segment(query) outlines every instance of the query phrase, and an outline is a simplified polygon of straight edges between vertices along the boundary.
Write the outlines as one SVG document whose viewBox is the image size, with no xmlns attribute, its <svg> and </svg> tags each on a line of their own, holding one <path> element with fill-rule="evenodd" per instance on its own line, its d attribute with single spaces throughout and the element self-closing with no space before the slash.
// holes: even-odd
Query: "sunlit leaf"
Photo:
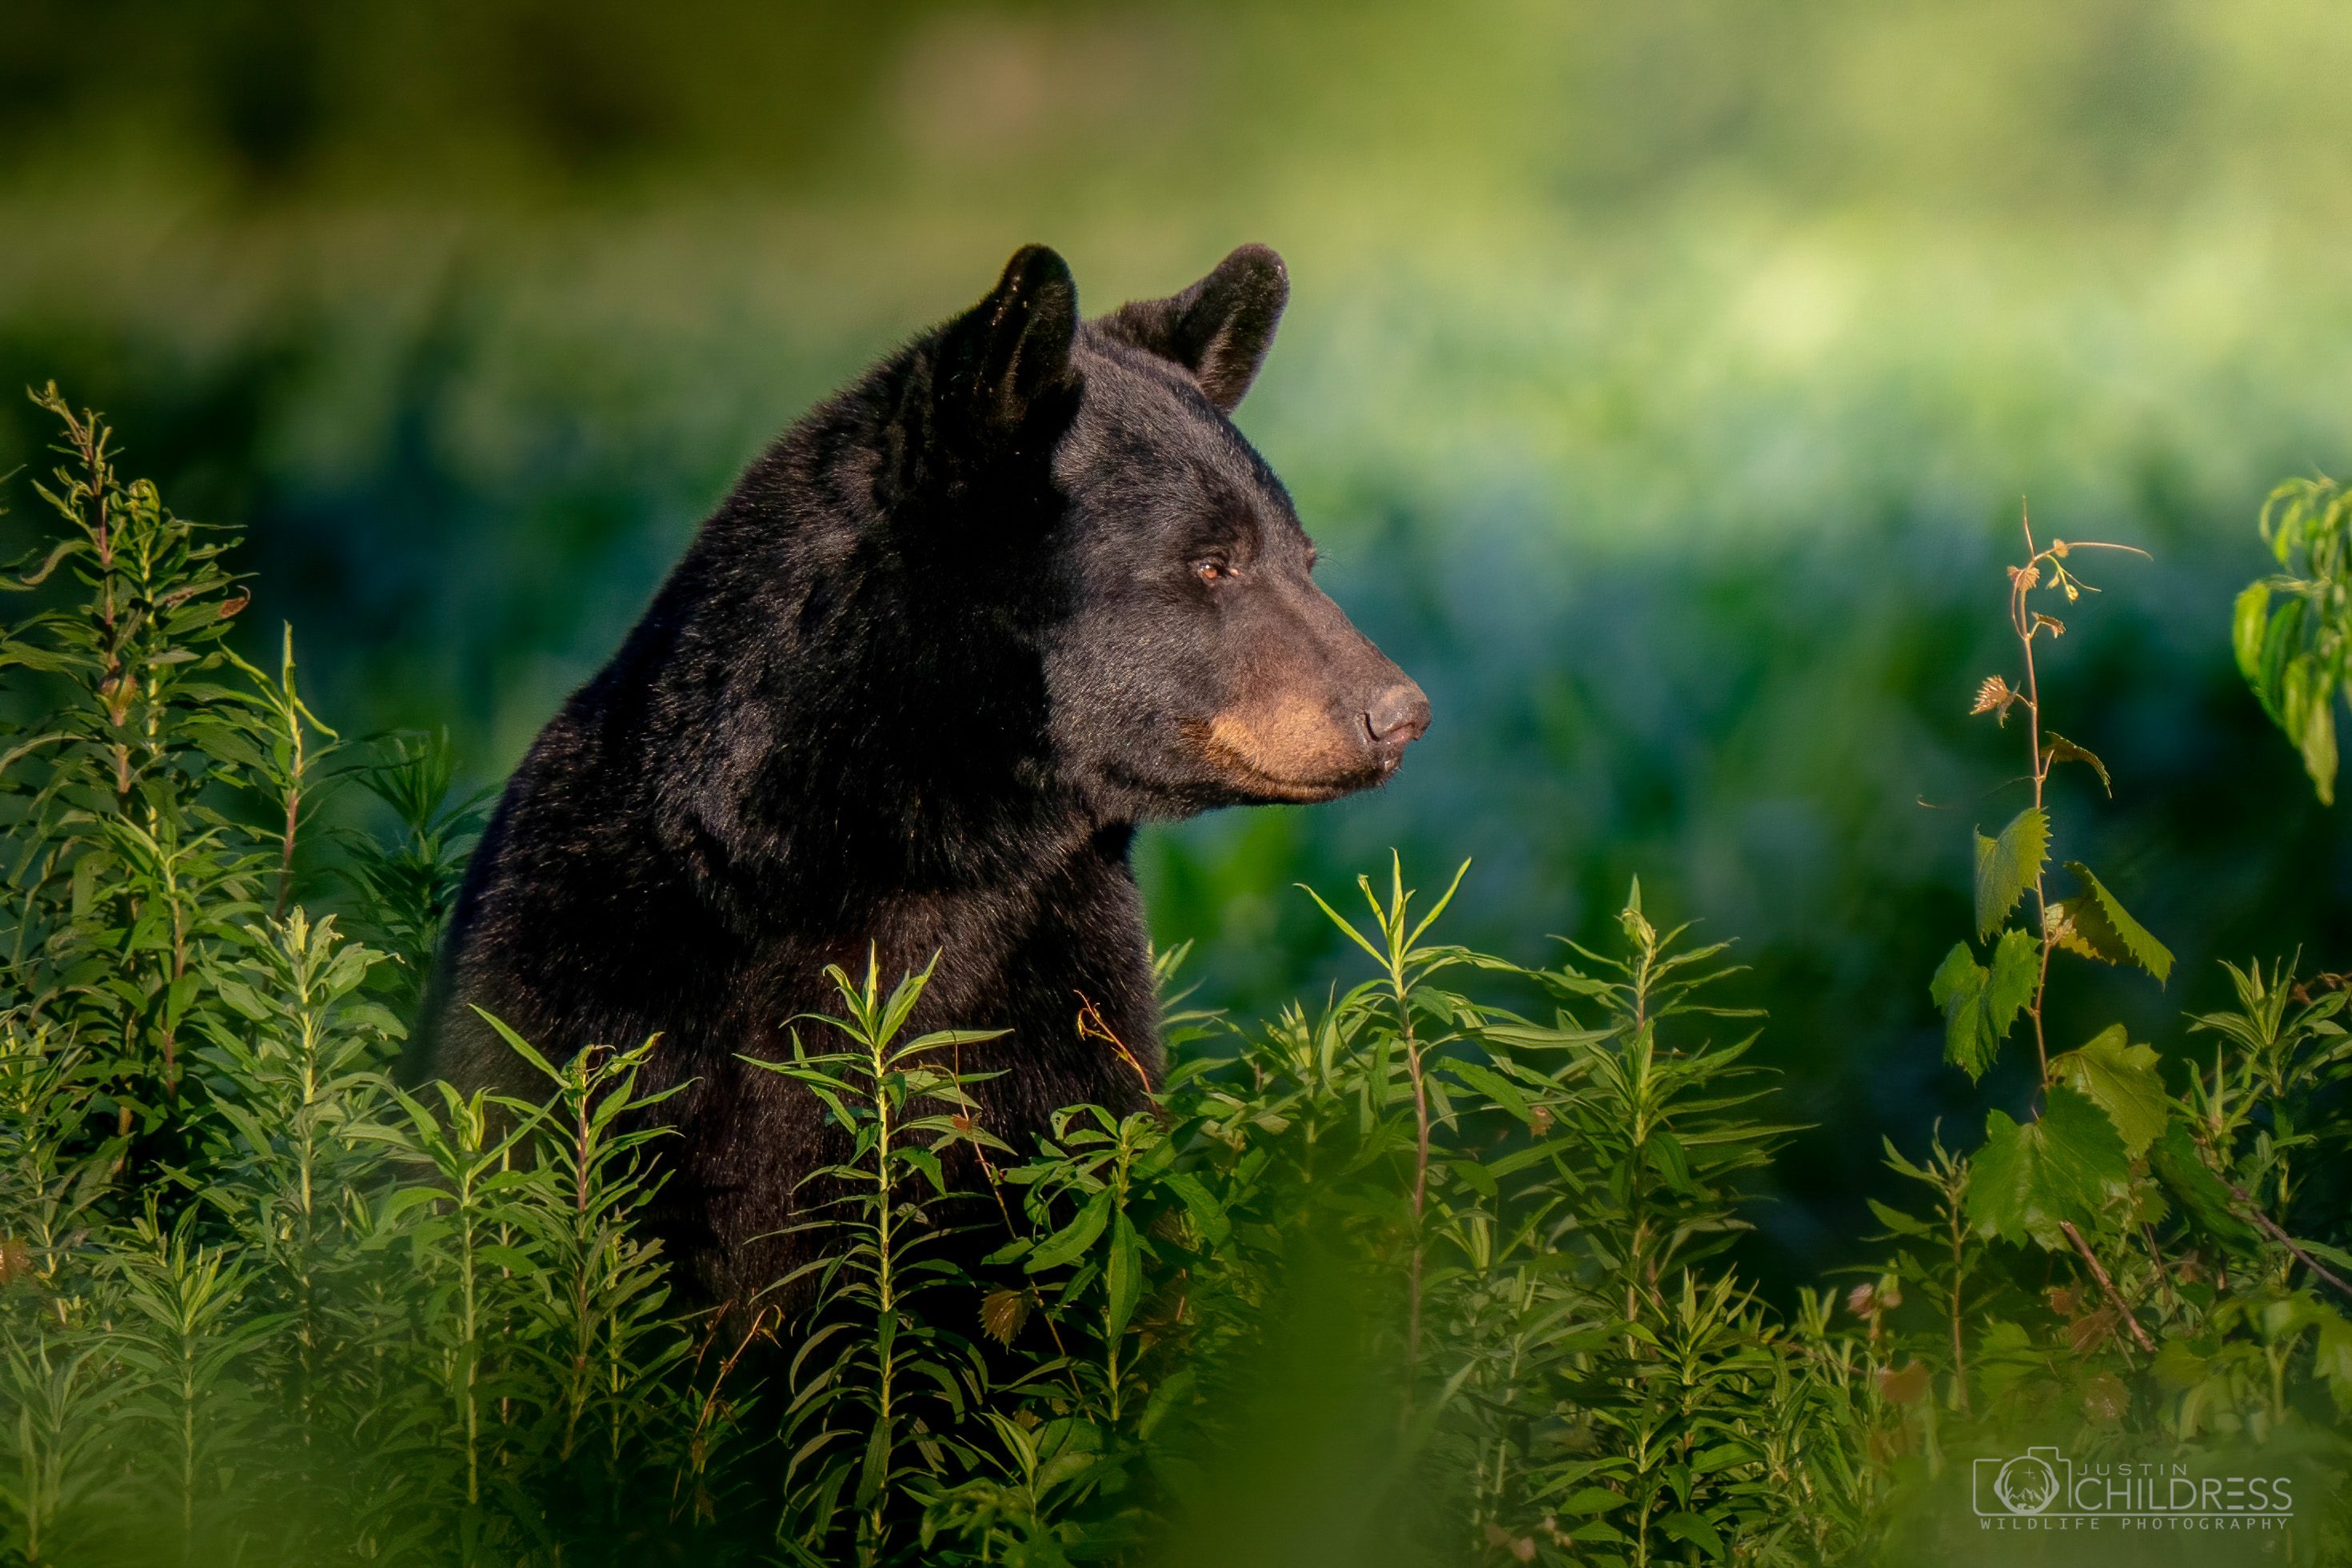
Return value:
<svg viewBox="0 0 2352 1568">
<path fill-rule="evenodd" d="M 2016 1243 L 2031 1239 L 2048 1249 L 2064 1245 L 2060 1223 L 2092 1224 L 2111 1189 L 2128 1180 L 2128 1159 L 2121 1136 L 2105 1113 L 2087 1097 L 2063 1084 L 2048 1088 L 2042 1115 L 2021 1125 L 1999 1110 L 1988 1113 L 1986 1143 L 1973 1159 L 1966 1201 L 1967 1217 L 1977 1230 Z"/>
<path fill-rule="evenodd" d="M 1988 937 L 2000 925 L 2026 890 L 2039 878 L 2046 857 L 2048 842 L 2048 820 L 2042 809 L 2030 806 L 2004 827 L 1997 840 L 1976 835 L 1975 909 L 1979 939 Z"/>
<path fill-rule="evenodd" d="M 2113 795 L 2112 780 L 2103 760 L 2088 749 L 2055 732 L 2045 729 L 2042 733 L 2042 753 L 2045 768 L 2062 761 L 2080 762 L 2094 770 L 2106 793 Z"/>
<path fill-rule="evenodd" d="M 2235 602 L 2232 620 L 2232 648 L 2240 672 L 2249 682 L 2259 683 L 2263 640 L 2269 617 L 2270 591 L 2266 583 L 2257 582 L 2243 591 Z"/>
<path fill-rule="evenodd" d="M 980 1319 L 983 1333 L 1009 1347 L 1025 1322 L 1030 1311 L 1030 1301 L 1027 1291 L 1013 1290 L 998 1290 L 988 1294 L 982 1302 Z"/>
<path fill-rule="evenodd" d="M 2068 950 L 2111 964 L 2135 963 L 2162 983 L 2167 979 L 2174 958 L 2170 951 L 2137 922 L 2089 869 L 2081 862 L 2069 862 L 2066 868 L 2082 883 L 2082 894 L 2053 908 L 2062 910 L 2053 938 Z"/>
<path fill-rule="evenodd" d="M 1867 1205 L 1875 1218 L 1892 1232 L 1898 1235 L 1924 1238 L 1934 1234 L 1931 1227 L 1917 1218 L 1874 1199 L 1865 1199 Z"/>
<path fill-rule="evenodd" d="M 1991 1066 L 2019 1012 L 2030 1003 L 2038 979 L 2040 949 L 2028 932 L 2015 929 L 2005 932 L 1996 946 L 1990 970 L 1978 964 L 1966 943 L 1954 946 L 1929 983 L 1931 998 L 1943 1010 L 1946 1020 L 1946 1060 L 1979 1080 Z"/>
<path fill-rule="evenodd" d="M 2097 1103 L 2114 1124 L 2130 1155 L 2137 1158 L 2165 1129 L 2170 1105 L 2158 1070 L 2158 1055 L 2150 1046 L 2129 1043 L 2123 1025 L 2112 1025 L 2079 1049 L 2050 1058 L 2049 1071 L 2053 1081 L 2066 1083 Z"/>
<path fill-rule="evenodd" d="M 1115 1343 L 1124 1333 L 1139 1297 L 1142 1277 L 1140 1239 L 1123 1209 L 1114 1212 L 1105 1277 L 1107 1295 L 1104 1334 L 1107 1343 Z"/>
<path fill-rule="evenodd" d="M 1026 1262 L 1026 1270 L 1032 1273 L 1068 1264 L 1083 1255 L 1102 1233 L 1111 1216 L 1114 1198 L 1113 1191 L 1107 1187 L 1095 1194 L 1072 1222 L 1043 1243 Z"/>
</svg>

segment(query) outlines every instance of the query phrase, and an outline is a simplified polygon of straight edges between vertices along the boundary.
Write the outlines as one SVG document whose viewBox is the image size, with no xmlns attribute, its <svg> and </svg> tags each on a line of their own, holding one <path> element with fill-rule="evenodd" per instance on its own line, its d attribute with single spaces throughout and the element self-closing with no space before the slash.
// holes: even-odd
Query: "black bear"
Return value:
<svg viewBox="0 0 2352 1568">
<path fill-rule="evenodd" d="M 593 1043 L 633 1045 L 658 1034 L 648 1087 L 685 1084 L 657 1113 L 673 1127 L 657 1223 L 713 1297 L 743 1299 L 795 1266 L 795 1192 L 830 1144 L 820 1104 L 805 1091 L 739 1058 L 787 1056 L 795 1015 L 837 1009 L 826 966 L 862 968 L 871 945 L 887 974 L 940 961 L 911 1026 L 1008 1029 L 962 1064 L 1001 1075 L 980 1091 L 989 1130 L 1021 1148 L 1066 1103 L 1141 1104 L 1135 1069 L 1076 1027 L 1082 996 L 1156 1081 L 1162 1061 L 1146 933 L 1129 852 L 1136 824 L 1234 803 L 1324 801 L 1385 780 L 1430 719 L 1425 696 L 1310 580 L 1315 554 L 1280 481 L 1228 420 L 1263 361 L 1288 294 L 1283 262 L 1265 246 L 1241 247 L 1186 291 L 1082 321 L 1070 270 L 1053 250 L 1023 248 L 980 305 L 918 338 L 803 417 L 755 462 L 706 524 L 610 664 L 548 724 L 510 780 L 467 873 L 420 1039 L 423 1067 L 462 1086 L 530 1087 L 474 1009 L 496 1015 L 557 1061 Z"/>
</svg>

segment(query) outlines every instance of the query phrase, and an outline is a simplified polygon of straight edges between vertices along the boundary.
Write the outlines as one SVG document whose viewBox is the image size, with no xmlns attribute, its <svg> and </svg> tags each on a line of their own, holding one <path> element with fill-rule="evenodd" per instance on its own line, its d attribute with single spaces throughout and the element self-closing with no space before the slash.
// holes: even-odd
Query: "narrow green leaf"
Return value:
<svg viewBox="0 0 2352 1568">
<path fill-rule="evenodd" d="M 1932 1228 L 1924 1221 L 1874 1199 L 1865 1199 L 1866 1203 L 1875 1218 L 1892 1232 L 1897 1235 L 1925 1238 L 1933 1235 Z"/>
<path fill-rule="evenodd" d="M 1123 1209 L 1115 1213 L 1105 1277 L 1107 1295 L 1104 1341 L 1115 1347 L 1124 1333 L 1139 1297 L 1142 1277 L 1140 1240 Z"/>
<path fill-rule="evenodd" d="M 490 1025 L 509 1047 L 545 1076 L 560 1082 L 562 1072 L 517 1032 L 501 1019 L 478 1006 L 471 1009 Z"/>
<path fill-rule="evenodd" d="M 1709 1557 L 1719 1560 L 1726 1555 L 1725 1544 L 1718 1531 L 1701 1515 L 1689 1511 L 1676 1511 L 1666 1515 L 1661 1521 L 1661 1529 L 1670 1537 L 1698 1548 Z"/>
<path fill-rule="evenodd" d="M 1148 1442 L 1172 1409 L 1190 1399 L 1197 1378 L 1194 1368 L 1185 1367 L 1171 1374 L 1152 1391 L 1136 1430 L 1137 1439 Z"/>
<path fill-rule="evenodd" d="M 1533 1113 L 1525 1094 L 1515 1085 L 1484 1065 L 1457 1059 L 1450 1059 L 1443 1063 L 1443 1069 L 1482 1094 L 1496 1106 L 1525 1124 Z"/>
<path fill-rule="evenodd" d="M 856 1506 L 863 1508 L 870 1505 L 878 1495 L 887 1479 L 890 1447 L 890 1431 L 887 1424 L 877 1422 L 872 1429 L 860 1469 L 856 1498 Z"/>
<path fill-rule="evenodd" d="M 2324 804 L 2333 804 L 2333 786 L 2339 763 L 2334 719 L 2335 681 L 2318 673 L 2315 664 L 2292 706 L 2298 720 L 2292 730 L 2317 799 Z"/>
<path fill-rule="evenodd" d="M 2259 671 L 2252 682 L 2257 697 L 2273 721 L 2292 736 L 2294 732 L 2284 709 L 2284 698 L 2286 673 L 2301 643 L 2304 605 L 2300 599 L 2290 598 L 2271 618 L 2263 635 Z"/>
<path fill-rule="evenodd" d="M 1161 1184 L 1179 1197 L 1191 1216 L 1204 1242 L 1211 1247 L 1222 1244 L 1231 1232 L 1231 1222 L 1223 1207 L 1197 1177 L 1183 1172 L 1171 1172 L 1160 1178 Z"/>
<path fill-rule="evenodd" d="M 2259 1240 L 2252 1226 L 2237 1212 L 2230 1187 L 2210 1168 L 2199 1152 L 2193 1134 L 2187 1123 L 2173 1121 L 2147 1150 L 2149 1167 L 2179 1205 L 2182 1213 L 2210 1238 L 2231 1247 L 2252 1246 Z"/>
<path fill-rule="evenodd" d="M 1025 1263 L 1026 1270 L 1032 1273 L 1068 1264 L 1085 1253 L 1105 1229 L 1113 1207 L 1113 1193 L 1108 1186 L 1096 1194 L 1069 1225 L 1048 1239 Z"/>
<path fill-rule="evenodd" d="M 2130 1044 L 2123 1025 L 2112 1025 L 2084 1045 L 2050 1059 L 2049 1071 L 2053 1081 L 2066 1083 L 2097 1103 L 2114 1124 L 2130 1156 L 2137 1157 L 2164 1132 L 2170 1106 L 2158 1070 L 2158 1055 L 2150 1046 Z"/>
<path fill-rule="evenodd" d="M 1998 929 L 2026 890 L 2032 886 L 2042 873 L 2048 849 L 2048 820 L 2039 807 L 2029 807 L 2004 827 L 1997 840 L 1976 835 L 1975 909 L 1979 939 L 1986 938 Z"/>
<path fill-rule="evenodd" d="M 1688 1157 L 1680 1141 L 1670 1133 L 1657 1131 L 1652 1133 L 1645 1145 L 1651 1165 L 1663 1180 L 1678 1192 L 1693 1194 L 1696 1190 Z"/>
<path fill-rule="evenodd" d="M 2232 648 L 2241 674 L 2250 683 L 2259 685 L 2264 634 L 2269 616 L 2270 590 L 2266 584 L 2258 581 L 2242 591 L 2235 601 L 2232 622 Z"/>
</svg>

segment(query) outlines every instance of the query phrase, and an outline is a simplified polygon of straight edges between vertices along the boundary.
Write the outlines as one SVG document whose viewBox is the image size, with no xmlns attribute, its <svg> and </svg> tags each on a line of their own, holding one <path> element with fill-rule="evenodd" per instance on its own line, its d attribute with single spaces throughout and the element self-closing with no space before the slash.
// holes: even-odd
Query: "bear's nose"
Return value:
<svg viewBox="0 0 2352 1568">
<path fill-rule="evenodd" d="M 1365 728 L 1375 745 L 1399 752 L 1426 731 L 1431 719 L 1431 708 L 1425 695 L 1416 684 L 1407 680 L 1387 689 L 1373 700 L 1364 713 Z"/>
</svg>

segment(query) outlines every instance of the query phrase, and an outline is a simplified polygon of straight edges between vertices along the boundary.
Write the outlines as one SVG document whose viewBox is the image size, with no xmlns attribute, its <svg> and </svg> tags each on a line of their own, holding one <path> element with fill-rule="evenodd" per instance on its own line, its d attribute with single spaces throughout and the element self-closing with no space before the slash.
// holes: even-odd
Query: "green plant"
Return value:
<svg viewBox="0 0 2352 1568">
<path fill-rule="evenodd" d="M 982 1391 L 983 1373 L 968 1340 L 927 1315 L 929 1298 L 953 1288 L 957 1270 L 938 1253 L 941 1228 L 921 1193 L 945 1200 L 950 1186 L 941 1156 L 960 1146 L 1004 1148 L 978 1126 L 966 1076 L 940 1060 L 961 1045 L 996 1037 L 992 1031 L 941 1030 L 904 1041 L 898 1038 L 931 973 L 928 968 L 883 990 L 874 953 L 860 981 L 837 967 L 830 970 L 844 1013 L 810 1019 L 845 1038 L 849 1049 L 809 1054 L 797 1040 L 789 1061 L 745 1058 L 809 1090 L 850 1144 L 843 1157 L 811 1173 L 813 1220 L 832 1246 L 774 1286 L 786 1293 L 806 1284 L 814 1300 L 794 1359 L 781 1436 L 791 1452 L 781 1536 L 810 1562 L 823 1561 L 839 1536 L 863 1563 L 895 1558 L 909 1534 L 903 1503 L 926 1501 L 960 1458 L 959 1425 Z"/>
<path fill-rule="evenodd" d="M 50 486 L 65 536 L 18 580 L 44 600 L 0 641 L 0 673 L 27 725 L 0 780 L 13 943 L 0 998 L 0 1564 L 155 1562 L 565 1565 L 656 1561 L 1062 1563 L 1339 1556 L 1366 1563 L 1790 1563 L 1969 1553 L 1922 1508 L 1972 1459 L 2029 1434 L 2203 1467 L 2240 1456 L 2352 1469 L 2352 1238 L 2345 1230 L 2352 1071 L 2344 978 L 2269 963 L 2227 968 L 2235 1006 L 2194 1015 L 2169 1057 L 2113 1028 L 2053 1051 L 2043 1030 L 2051 966 L 2079 956 L 2168 975 L 2171 958 L 2086 868 L 2049 897 L 2050 769 L 2105 765 L 2045 725 L 2034 660 L 2059 629 L 2033 594 L 2080 595 L 2072 545 L 2029 546 L 2008 595 L 2024 671 L 1982 686 L 1979 711 L 2023 716 L 2033 800 L 1976 852 L 1977 929 L 1935 976 L 1948 1060 L 1979 1081 L 2027 1019 L 2039 1070 L 2024 1116 L 1992 1109 L 1977 1149 L 1889 1147 L 1881 1248 L 1849 1291 L 1801 1290 L 1785 1313 L 1731 1262 L 1752 1191 L 1782 1142 L 1726 948 L 1655 921 L 1634 883 L 1607 945 L 1528 966 L 1438 938 L 1462 871 L 1424 903 L 1398 856 L 1353 918 L 1313 899 L 1370 966 L 1361 981 L 1253 1025 L 1183 1009 L 1174 952 L 1159 961 L 1173 1066 L 1148 1111 L 1068 1106 L 1031 1149 L 990 1134 L 985 1078 L 961 1070 L 967 1029 L 906 1036 L 930 975 L 834 972 L 838 1010 L 796 1020 L 791 1058 L 760 1062 L 823 1108 L 831 1153 L 802 1195 L 802 1267 L 748 1310 L 695 1306 L 644 1225 L 663 1182 L 657 1094 L 638 1089 L 654 1041 L 598 1043 L 559 1062 L 491 1019 L 544 1090 L 525 1097 L 394 1084 L 391 1067 L 481 814 L 441 742 L 393 737 L 359 767 L 297 694 L 288 639 L 273 675 L 232 654 L 221 632 L 240 601 L 225 546 L 115 476 L 105 427 L 51 397 L 70 462 Z M 387 838 L 321 824 L 320 800 L 355 774 L 389 815 Z M 2322 1555 L 2352 1541 L 2343 1496 L 2317 1491 L 2294 1542 Z M 1072 1047 L 1127 1052 L 1080 998 Z"/>
<path fill-rule="evenodd" d="M 2332 803 L 2338 760 L 2335 707 L 2339 691 L 2352 696 L 2352 498 L 2338 481 L 2317 477 L 2286 480 L 2273 490 L 2261 511 L 2260 531 L 2280 565 L 2280 572 L 2252 584 L 2240 594 L 2233 612 L 2232 642 L 2238 666 L 2268 716 L 2297 748 L 2319 800 Z"/>
</svg>

